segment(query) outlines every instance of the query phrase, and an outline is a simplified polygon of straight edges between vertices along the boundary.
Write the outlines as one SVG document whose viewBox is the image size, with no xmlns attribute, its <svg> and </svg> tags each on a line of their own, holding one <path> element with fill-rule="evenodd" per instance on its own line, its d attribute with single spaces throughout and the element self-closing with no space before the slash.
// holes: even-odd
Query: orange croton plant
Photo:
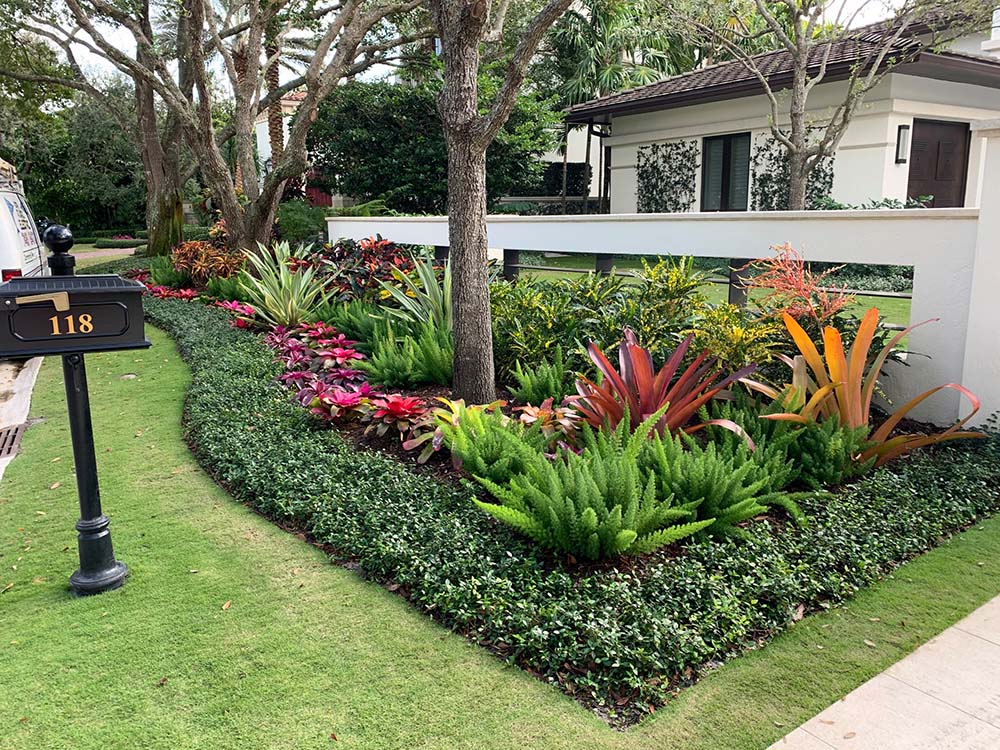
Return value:
<svg viewBox="0 0 1000 750">
<path fill-rule="evenodd" d="M 800 352 L 794 359 L 783 358 L 792 368 L 792 383 L 781 391 L 759 383 L 746 383 L 749 387 L 773 398 L 786 410 L 782 413 L 765 415 L 765 418 L 803 423 L 835 417 L 844 427 L 855 429 L 868 426 L 872 401 L 881 369 L 892 350 L 910 331 L 935 319 L 912 325 L 898 332 L 886 346 L 872 359 L 869 354 L 879 321 L 878 308 L 872 308 L 864 315 L 850 349 L 846 351 L 839 331 L 827 325 L 823 333 L 823 356 L 801 326 L 789 314 L 783 314 L 783 321 Z M 875 457 L 877 466 L 913 449 L 953 439 L 983 437 L 982 433 L 960 430 L 978 411 L 981 402 L 974 394 L 959 384 L 948 383 L 923 392 L 902 406 L 869 435 L 866 448 L 856 459 L 862 463 Z M 952 389 L 964 395 L 971 403 L 972 411 L 950 427 L 938 433 L 891 435 L 899 424 L 918 405 L 943 389 Z"/>
</svg>

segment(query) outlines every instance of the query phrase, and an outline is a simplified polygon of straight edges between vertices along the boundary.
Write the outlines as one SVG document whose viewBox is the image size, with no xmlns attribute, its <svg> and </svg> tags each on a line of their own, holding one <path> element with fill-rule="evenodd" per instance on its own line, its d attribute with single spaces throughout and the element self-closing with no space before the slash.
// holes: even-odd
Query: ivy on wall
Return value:
<svg viewBox="0 0 1000 750">
<path fill-rule="evenodd" d="M 695 200 L 695 178 L 699 163 L 698 141 L 690 140 L 651 144 L 639 147 L 637 162 L 637 210 L 641 213 L 659 213 L 682 212 L 690 210 Z"/>
<path fill-rule="evenodd" d="M 753 176 L 752 203 L 751 210 L 787 210 L 789 201 L 789 187 L 790 175 L 787 149 L 771 134 L 765 140 L 758 139 L 751 161 L 751 167 Z M 834 156 L 822 158 L 809 174 L 806 189 L 806 208 L 811 209 L 821 208 L 830 198 L 833 186 L 834 170 Z"/>
</svg>

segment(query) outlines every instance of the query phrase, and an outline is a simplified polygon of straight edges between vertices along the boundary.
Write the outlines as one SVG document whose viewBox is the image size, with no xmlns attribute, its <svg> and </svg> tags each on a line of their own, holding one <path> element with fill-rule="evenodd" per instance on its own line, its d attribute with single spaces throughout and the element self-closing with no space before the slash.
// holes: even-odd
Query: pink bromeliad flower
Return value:
<svg viewBox="0 0 1000 750">
<path fill-rule="evenodd" d="M 372 398 L 370 402 L 370 417 L 373 423 L 366 429 L 366 433 L 375 430 L 379 436 L 384 435 L 391 427 L 395 427 L 401 436 L 412 428 L 428 414 L 427 402 L 418 397 L 408 397 L 401 394 L 391 394 L 383 397 Z"/>
<path fill-rule="evenodd" d="M 295 370 L 286 372 L 279 376 L 279 380 L 287 386 L 300 388 L 316 380 L 317 376 L 309 370 Z"/>
<path fill-rule="evenodd" d="M 322 375 L 323 379 L 331 383 L 358 383 L 364 381 L 366 377 L 366 373 L 364 371 L 351 368 L 332 368 L 325 369 Z"/>
<path fill-rule="evenodd" d="M 335 336 L 315 339 L 314 342 L 315 346 L 325 349 L 337 347 L 344 348 L 353 348 L 357 341 L 348 339 L 345 334 L 342 333 Z"/>
<path fill-rule="evenodd" d="M 353 360 L 360 360 L 364 358 L 360 353 L 353 349 L 341 347 L 335 347 L 331 349 L 324 349 L 317 352 L 317 357 L 323 360 L 323 366 L 327 368 L 336 366 L 341 367 Z"/>
<path fill-rule="evenodd" d="M 321 321 L 314 323 L 302 323 L 295 332 L 307 338 L 314 340 L 329 338 L 339 335 L 335 327 Z"/>
<path fill-rule="evenodd" d="M 272 327 L 270 332 L 264 338 L 265 344 L 271 348 L 276 349 L 282 348 L 289 339 L 290 333 L 286 326 L 280 325 Z"/>
</svg>

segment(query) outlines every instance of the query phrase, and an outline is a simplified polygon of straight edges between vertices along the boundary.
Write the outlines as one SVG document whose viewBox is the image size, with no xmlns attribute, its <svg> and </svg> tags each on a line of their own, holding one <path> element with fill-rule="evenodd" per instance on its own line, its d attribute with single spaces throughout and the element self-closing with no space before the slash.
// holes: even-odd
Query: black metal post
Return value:
<svg viewBox="0 0 1000 750">
<path fill-rule="evenodd" d="M 752 260 L 743 258 L 737 259 L 730 259 L 731 264 L 729 274 L 728 299 L 729 303 L 741 307 L 745 307 L 747 303 L 747 289 L 745 285 L 746 280 L 749 276 L 748 272 L 743 270 Z"/>
<path fill-rule="evenodd" d="M 442 263 L 448 260 L 449 256 L 449 246 L 434 246 L 434 257 L 435 261 Z"/>
<path fill-rule="evenodd" d="M 595 254 L 595 269 L 598 274 L 604 275 L 608 275 L 612 272 L 614 265 L 614 254 L 600 254 Z"/>
<path fill-rule="evenodd" d="M 95 594 L 121 587 L 128 573 L 127 566 L 115 559 L 109 528 L 109 520 L 102 511 L 85 365 L 83 354 L 66 354 L 62 358 L 80 510 L 80 518 L 77 524 L 80 567 L 70 578 L 71 587 L 77 595 Z M 48 228 L 44 235 L 45 244 L 52 252 L 48 264 L 54 276 L 74 276 L 75 258 L 68 253 L 73 244 L 72 234 L 64 227 L 55 225 Z"/>
<path fill-rule="evenodd" d="M 520 262 L 520 249 L 509 249 L 505 248 L 503 251 L 503 265 L 502 274 L 504 278 L 510 281 L 517 278 L 519 271 L 518 265 Z"/>
</svg>

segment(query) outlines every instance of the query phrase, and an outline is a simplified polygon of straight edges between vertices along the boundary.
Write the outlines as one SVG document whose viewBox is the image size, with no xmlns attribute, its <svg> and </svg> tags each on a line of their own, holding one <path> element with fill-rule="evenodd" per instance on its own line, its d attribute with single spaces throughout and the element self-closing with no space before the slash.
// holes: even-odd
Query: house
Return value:
<svg viewBox="0 0 1000 750">
<path fill-rule="evenodd" d="M 612 213 L 687 211 L 733 211 L 769 208 L 765 178 L 778 150 L 769 129 L 770 107 L 759 80 L 738 60 L 706 67 L 572 107 L 567 121 L 609 125 L 610 134 L 602 143 L 609 153 Z M 1000 117 L 1000 10 L 990 33 L 976 34 L 959 39 L 945 51 L 925 52 L 889 72 L 866 96 L 826 169 L 832 172 L 832 188 L 824 191 L 836 201 L 854 205 L 881 198 L 905 199 L 933 195 L 933 207 L 978 206 L 984 166 L 984 139 L 970 136 L 970 122 Z M 859 31 L 859 35 L 833 42 L 827 75 L 808 95 L 808 115 L 812 122 L 823 123 L 844 97 L 851 68 L 864 59 L 872 41 Z M 772 88 L 779 89 L 791 70 L 790 57 L 785 50 L 756 55 L 757 64 L 768 73 Z"/>
</svg>

